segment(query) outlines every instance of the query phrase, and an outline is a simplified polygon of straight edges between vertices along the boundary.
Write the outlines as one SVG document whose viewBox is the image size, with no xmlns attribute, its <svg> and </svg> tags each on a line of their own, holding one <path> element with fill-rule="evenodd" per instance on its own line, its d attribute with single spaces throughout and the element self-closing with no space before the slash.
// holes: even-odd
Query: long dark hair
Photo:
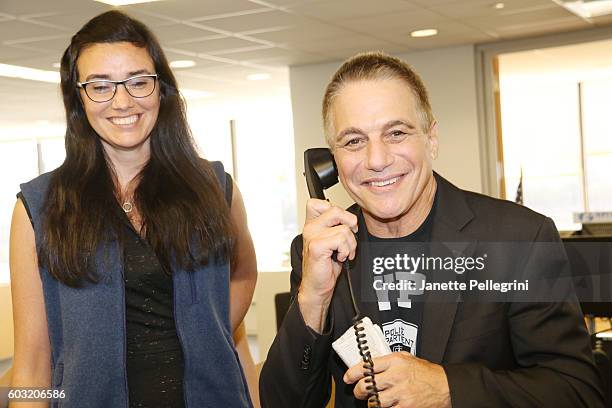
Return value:
<svg viewBox="0 0 612 408">
<path fill-rule="evenodd" d="M 96 255 L 104 242 L 114 239 L 121 241 L 122 222 L 116 211 L 118 206 L 113 165 L 105 154 L 99 136 L 88 122 L 76 84 L 78 80 L 77 61 L 80 52 L 86 47 L 96 43 L 128 42 L 146 49 L 153 61 L 160 88 L 160 106 L 157 121 L 150 134 L 150 158 L 137 177 L 139 182 L 134 194 L 134 201 L 146 228 L 146 239 L 154 250 L 164 268 L 169 274 L 174 266 L 187 270 L 214 261 L 230 259 L 233 239 L 233 231 L 228 207 L 211 165 L 198 156 L 186 119 L 184 103 L 177 89 L 177 83 L 158 41 L 145 25 L 118 11 L 108 11 L 90 20 L 73 37 L 61 60 L 61 85 L 67 120 L 65 161 L 52 175 L 43 212 L 42 234 L 44 238 L 39 253 L 39 260 L 56 279 L 70 286 L 79 287 L 85 280 L 97 282 L 100 274 L 96 269 Z"/>
</svg>

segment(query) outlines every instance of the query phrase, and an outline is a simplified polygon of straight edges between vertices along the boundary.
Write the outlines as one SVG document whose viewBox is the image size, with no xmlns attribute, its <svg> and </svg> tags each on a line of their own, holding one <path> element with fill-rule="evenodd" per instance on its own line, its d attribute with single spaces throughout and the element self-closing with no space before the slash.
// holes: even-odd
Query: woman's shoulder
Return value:
<svg viewBox="0 0 612 408">
<path fill-rule="evenodd" d="M 57 170 L 56 168 L 55 170 L 44 173 L 24 183 L 20 184 L 20 194 L 18 194 L 19 198 L 26 201 L 29 208 L 39 208 L 47 194 L 48 187 L 52 178 L 56 174 Z"/>
<path fill-rule="evenodd" d="M 224 167 L 222 162 L 220 161 L 212 161 L 202 158 L 200 158 L 200 163 L 204 166 L 210 166 L 213 170 L 217 176 L 217 178 L 221 178 L 225 173 Z"/>
<path fill-rule="evenodd" d="M 201 157 L 201 163 L 206 166 L 211 166 L 221 187 L 228 205 L 231 207 L 231 205 L 233 194 L 233 180 L 230 174 L 225 171 L 223 163 L 220 161 L 210 161 Z"/>
<path fill-rule="evenodd" d="M 20 184 L 21 191 L 24 192 L 24 190 L 27 192 L 36 192 L 45 193 L 51 180 L 56 173 L 57 169 L 44 173 L 24 183 Z"/>
</svg>

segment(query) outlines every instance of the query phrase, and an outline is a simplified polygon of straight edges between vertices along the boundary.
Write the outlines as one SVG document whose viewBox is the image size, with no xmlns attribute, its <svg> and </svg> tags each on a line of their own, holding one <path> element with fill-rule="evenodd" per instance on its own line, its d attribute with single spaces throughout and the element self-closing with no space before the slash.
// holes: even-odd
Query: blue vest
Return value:
<svg viewBox="0 0 612 408">
<path fill-rule="evenodd" d="M 51 407 L 106 408 L 128 408 L 128 390 L 126 372 L 125 298 L 123 272 L 118 242 L 114 240 L 99 246 L 96 259 L 99 282 L 95 284 L 87 282 L 81 288 L 71 288 L 53 279 L 45 268 L 40 268 L 51 348 L 52 370 L 52 388 L 65 390 L 65 398 Z M 233 341 L 230 320 L 229 290 L 230 274 L 228 264 L 211 264 L 191 272 L 175 269 L 173 273 L 175 325 L 184 355 L 184 403 L 187 408 L 223 407 L 252 407 L 247 386 Z M 21 186 L 21 190 L 30 211 L 34 227 L 37 249 L 42 241 L 41 230 L 41 212 L 52 173 L 46 173 Z M 222 182 L 226 179 L 222 167 L 215 163 L 215 171 Z M 78 231 L 65 231 L 69 234 L 78 234 Z"/>
</svg>

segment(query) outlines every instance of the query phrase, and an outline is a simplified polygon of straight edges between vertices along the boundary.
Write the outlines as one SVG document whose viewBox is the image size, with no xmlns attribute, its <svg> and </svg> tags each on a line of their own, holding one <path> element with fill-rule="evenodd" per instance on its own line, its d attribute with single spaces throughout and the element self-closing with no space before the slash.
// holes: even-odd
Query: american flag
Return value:
<svg viewBox="0 0 612 408">
<path fill-rule="evenodd" d="M 521 167 L 520 179 L 517 187 L 516 194 L 515 202 L 521 205 L 523 205 L 523 172 Z"/>
</svg>

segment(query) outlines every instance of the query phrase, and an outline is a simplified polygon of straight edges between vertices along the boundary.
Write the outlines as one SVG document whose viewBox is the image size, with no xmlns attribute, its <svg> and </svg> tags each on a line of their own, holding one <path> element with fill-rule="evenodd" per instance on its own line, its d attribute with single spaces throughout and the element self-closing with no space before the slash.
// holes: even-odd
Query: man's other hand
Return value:
<svg viewBox="0 0 612 408">
<path fill-rule="evenodd" d="M 446 375 L 443 367 L 418 358 L 407 352 L 400 352 L 373 359 L 376 384 L 379 391 L 381 407 L 424 408 L 451 408 L 449 389 Z M 355 398 L 367 401 L 368 395 L 366 388 L 369 384 L 365 382 L 363 361 L 347 370 L 344 376 L 345 383 L 350 384 L 356 383 L 354 390 Z"/>
</svg>

